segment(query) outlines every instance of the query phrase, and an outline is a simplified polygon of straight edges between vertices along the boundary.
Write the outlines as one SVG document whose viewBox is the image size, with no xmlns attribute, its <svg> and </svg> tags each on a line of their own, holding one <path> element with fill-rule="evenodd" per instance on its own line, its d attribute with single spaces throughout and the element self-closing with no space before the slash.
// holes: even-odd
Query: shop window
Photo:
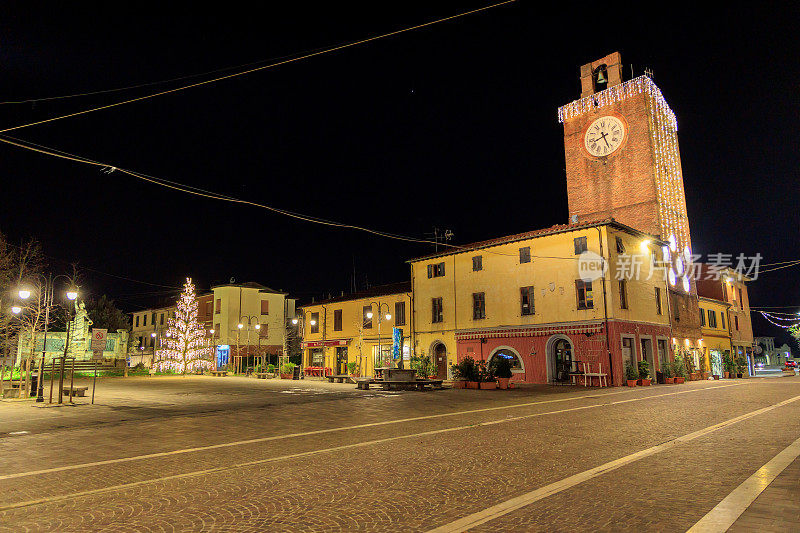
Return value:
<svg viewBox="0 0 800 533">
<path fill-rule="evenodd" d="M 579 279 L 575 281 L 577 302 L 577 309 L 581 310 L 592 309 L 593 307 L 593 299 L 592 282 Z"/>
<path fill-rule="evenodd" d="M 405 302 L 395 302 L 395 326 L 402 326 L 406 325 L 406 313 Z"/>
<path fill-rule="evenodd" d="M 622 337 L 622 354 L 623 364 L 629 361 L 636 369 L 636 356 L 634 348 L 634 339 L 629 337 Z"/>
<path fill-rule="evenodd" d="M 440 296 L 439 298 L 432 298 L 432 323 L 439 323 L 443 322 L 443 300 Z"/>
<path fill-rule="evenodd" d="M 526 316 L 535 314 L 534 290 L 534 286 L 529 286 L 520 288 L 521 306 L 521 315 Z"/>
<path fill-rule="evenodd" d="M 445 275 L 445 262 L 440 263 L 427 265 L 427 270 L 428 278 L 441 277 Z"/>
<path fill-rule="evenodd" d="M 627 285 L 627 281 L 623 279 L 619 281 L 620 305 L 620 309 L 628 309 Z"/>
<path fill-rule="evenodd" d="M 498 357 L 509 359 L 511 363 L 511 368 L 512 372 L 520 372 L 524 371 L 524 368 L 522 362 L 519 357 L 516 353 L 508 349 L 500 349 L 492 354 L 488 362 L 490 365 L 492 360 Z"/>
<path fill-rule="evenodd" d="M 478 320 L 486 318 L 485 307 L 485 293 L 481 292 L 482 293 L 473 293 L 473 320 Z"/>
<path fill-rule="evenodd" d="M 587 250 L 587 238 L 584 236 L 574 238 L 574 254 L 579 255 Z"/>
</svg>

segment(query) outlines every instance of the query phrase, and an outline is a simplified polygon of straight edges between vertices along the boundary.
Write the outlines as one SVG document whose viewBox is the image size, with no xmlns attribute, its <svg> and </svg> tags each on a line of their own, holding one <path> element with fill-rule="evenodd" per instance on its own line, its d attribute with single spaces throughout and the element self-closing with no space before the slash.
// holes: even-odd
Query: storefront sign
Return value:
<svg viewBox="0 0 800 533">
<path fill-rule="evenodd" d="M 313 341 L 303 342 L 302 345 L 303 348 L 313 348 L 337 346 L 347 346 L 349 339 L 347 340 L 340 340 L 318 341 Z"/>
</svg>

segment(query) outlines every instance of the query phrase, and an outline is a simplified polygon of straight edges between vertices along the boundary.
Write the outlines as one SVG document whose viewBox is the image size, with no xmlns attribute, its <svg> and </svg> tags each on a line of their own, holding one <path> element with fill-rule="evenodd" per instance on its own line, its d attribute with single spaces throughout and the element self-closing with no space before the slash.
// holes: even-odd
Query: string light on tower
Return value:
<svg viewBox="0 0 800 533">
<path fill-rule="evenodd" d="M 171 370 L 178 373 L 184 373 L 212 367 L 212 350 L 206 342 L 204 327 L 197 321 L 198 307 L 194 286 L 190 278 L 186 278 L 183 291 L 178 301 L 174 318 L 169 318 L 167 331 L 161 349 L 157 350 L 158 364 L 160 370 Z"/>
</svg>

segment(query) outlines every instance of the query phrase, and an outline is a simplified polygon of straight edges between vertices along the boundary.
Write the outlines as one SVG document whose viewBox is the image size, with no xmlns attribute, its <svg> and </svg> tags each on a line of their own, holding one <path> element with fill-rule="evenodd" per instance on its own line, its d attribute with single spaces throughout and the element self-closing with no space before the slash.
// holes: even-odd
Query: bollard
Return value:
<svg viewBox="0 0 800 533">
<path fill-rule="evenodd" d="M 54 357 L 51 361 L 51 376 L 50 385 L 49 404 L 53 404 L 53 390 L 55 371 L 56 366 L 55 359 Z"/>
<path fill-rule="evenodd" d="M 64 381 L 65 361 L 65 356 L 61 356 L 60 359 L 61 360 L 60 365 L 59 385 L 58 390 L 58 403 L 59 405 L 63 403 L 63 385 Z"/>
<path fill-rule="evenodd" d="M 74 378 L 74 374 L 75 358 L 72 358 L 71 365 L 70 387 L 70 391 L 69 398 L 70 403 L 74 403 L 73 400 L 73 392 Z"/>
</svg>

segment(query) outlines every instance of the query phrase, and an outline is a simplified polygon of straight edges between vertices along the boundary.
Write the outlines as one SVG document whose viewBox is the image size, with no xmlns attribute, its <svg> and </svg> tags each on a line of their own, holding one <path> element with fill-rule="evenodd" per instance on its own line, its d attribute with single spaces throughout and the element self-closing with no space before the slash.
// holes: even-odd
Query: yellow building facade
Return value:
<svg viewBox="0 0 800 533">
<path fill-rule="evenodd" d="M 449 365 L 467 356 L 488 361 L 498 353 L 514 358 L 515 380 L 537 383 L 560 381 L 580 362 L 590 362 L 594 371 L 599 363 L 614 383 L 621 384 L 624 361 L 649 360 L 653 372 L 671 358 L 667 286 L 660 263 L 664 243 L 633 228 L 611 221 L 564 225 L 462 246 L 456 251 L 443 252 L 410 261 L 413 296 L 412 323 L 413 352 L 417 355 L 430 355 L 436 364 L 438 377 L 447 378 Z M 587 260 L 593 255 L 597 269 L 595 273 Z M 602 262 L 609 267 L 600 275 Z"/>
<path fill-rule="evenodd" d="M 393 331 L 396 327 L 402 332 L 403 348 L 398 357 L 404 358 L 406 368 L 410 359 L 410 333 L 411 285 L 407 282 L 389 285 L 379 286 L 362 292 L 309 304 L 298 309 L 298 319 L 301 323 L 302 343 L 302 365 L 308 374 L 318 373 L 325 367 L 328 373 L 341 375 L 348 374 L 348 363 L 355 363 L 356 373 L 361 376 L 372 376 L 376 366 L 380 367 L 393 359 Z"/>
</svg>

